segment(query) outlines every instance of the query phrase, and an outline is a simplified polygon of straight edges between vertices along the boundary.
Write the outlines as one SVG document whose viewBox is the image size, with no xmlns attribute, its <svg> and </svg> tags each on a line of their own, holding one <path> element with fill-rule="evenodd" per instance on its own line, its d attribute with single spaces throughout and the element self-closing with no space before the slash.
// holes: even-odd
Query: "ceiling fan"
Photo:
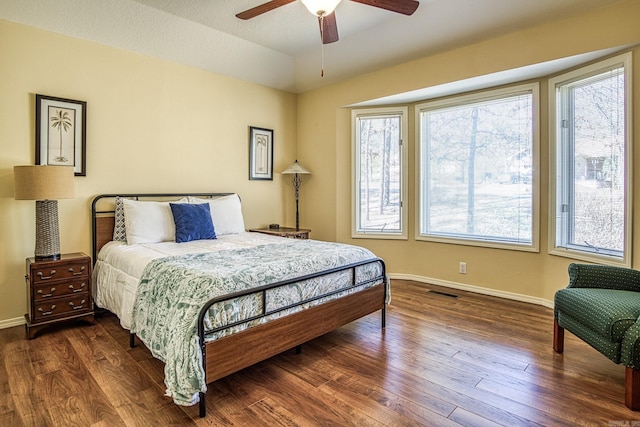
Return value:
<svg viewBox="0 0 640 427">
<path fill-rule="evenodd" d="M 323 44 L 328 44 L 338 41 L 338 32 L 334 10 L 342 0 L 300 0 L 312 14 L 318 17 L 320 28 L 321 39 Z M 415 0 L 350 0 L 355 2 L 387 10 L 406 15 L 412 15 L 420 4 Z M 295 0 L 272 0 L 237 14 L 236 17 L 245 20 L 250 19 L 285 5 L 297 1 Z"/>
</svg>

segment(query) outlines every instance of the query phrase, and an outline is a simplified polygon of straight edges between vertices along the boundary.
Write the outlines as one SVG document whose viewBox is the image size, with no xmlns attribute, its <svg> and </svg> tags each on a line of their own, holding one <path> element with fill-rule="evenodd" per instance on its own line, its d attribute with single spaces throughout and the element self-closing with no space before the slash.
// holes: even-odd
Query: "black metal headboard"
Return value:
<svg viewBox="0 0 640 427">
<path fill-rule="evenodd" d="M 97 259 L 97 253 L 104 243 L 111 240 L 113 233 L 115 210 L 115 197 L 121 197 L 136 200 L 163 201 L 169 201 L 188 196 L 192 196 L 202 198 L 216 198 L 231 195 L 236 193 L 142 193 L 138 194 L 102 194 L 94 197 L 91 206 L 92 238 L 92 257 L 94 264 Z"/>
</svg>

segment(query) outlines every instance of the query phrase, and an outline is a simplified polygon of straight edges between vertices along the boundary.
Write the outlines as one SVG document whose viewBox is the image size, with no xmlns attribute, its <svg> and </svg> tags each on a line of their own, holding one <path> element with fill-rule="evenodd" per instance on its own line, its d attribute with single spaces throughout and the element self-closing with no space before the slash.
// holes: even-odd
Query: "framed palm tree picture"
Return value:
<svg viewBox="0 0 640 427">
<path fill-rule="evenodd" d="M 86 102 L 36 94 L 36 155 L 35 164 L 42 165 L 74 166 L 75 176 L 86 176 Z"/>
<path fill-rule="evenodd" d="M 273 180 L 273 130 L 255 127 L 250 127 L 249 152 L 249 180 Z"/>
</svg>

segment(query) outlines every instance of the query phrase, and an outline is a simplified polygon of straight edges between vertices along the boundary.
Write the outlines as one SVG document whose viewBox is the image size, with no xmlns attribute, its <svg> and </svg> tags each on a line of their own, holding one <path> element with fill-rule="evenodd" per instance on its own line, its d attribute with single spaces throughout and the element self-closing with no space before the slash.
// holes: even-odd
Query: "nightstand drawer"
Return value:
<svg viewBox="0 0 640 427">
<path fill-rule="evenodd" d="M 35 323 L 45 321 L 51 318 L 56 318 L 62 316 L 67 317 L 71 315 L 80 314 L 91 311 L 91 300 L 87 292 L 74 297 L 42 302 L 35 304 L 32 322 Z"/>
<path fill-rule="evenodd" d="M 45 300 L 76 294 L 83 292 L 88 292 L 89 286 L 87 277 L 83 279 L 67 280 L 55 283 L 38 284 L 33 286 L 33 298 L 34 302 Z"/>
<path fill-rule="evenodd" d="M 89 263 L 85 261 L 80 261 L 76 262 L 70 262 L 63 265 L 56 265 L 33 268 L 31 274 L 33 275 L 32 279 L 34 284 L 36 284 L 47 281 L 48 282 L 60 279 L 65 279 L 77 277 L 84 277 L 88 278 L 89 270 Z"/>
</svg>

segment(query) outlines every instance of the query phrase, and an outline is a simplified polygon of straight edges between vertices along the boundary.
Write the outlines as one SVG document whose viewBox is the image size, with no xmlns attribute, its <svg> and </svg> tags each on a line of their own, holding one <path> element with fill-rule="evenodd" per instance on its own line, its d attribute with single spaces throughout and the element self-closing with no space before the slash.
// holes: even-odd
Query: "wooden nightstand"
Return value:
<svg viewBox="0 0 640 427">
<path fill-rule="evenodd" d="M 27 299 L 29 303 L 29 312 L 25 314 L 27 339 L 32 339 L 40 329 L 52 324 L 73 319 L 81 319 L 94 322 L 94 314 L 91 287 L 91 258 L 83 253 L 62 254 L 59 260 L 38 261 L 33 258 L 26 258 L 26 277 Z"/>
<path fill-rule="evenodd" d="M 278 236 L 282 237 L 298 239 L 309 239 L 309 235 L 311 230 L 307 229 L 302 229 L 296 230 L 295 228 L 283 227 L 277 228 L 268 228 L 250 229 L 251 232 L 256 232 Z"/>
</svg>

